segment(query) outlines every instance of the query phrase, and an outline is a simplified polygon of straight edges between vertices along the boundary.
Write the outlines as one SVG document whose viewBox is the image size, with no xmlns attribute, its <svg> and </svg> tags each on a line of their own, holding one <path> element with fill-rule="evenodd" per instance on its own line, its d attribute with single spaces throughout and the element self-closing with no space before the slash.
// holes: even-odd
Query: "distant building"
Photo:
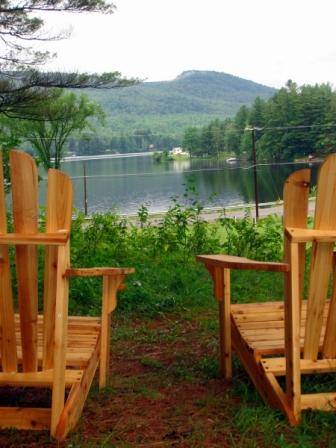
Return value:
<svg viewBox="0 0 336 448">
<path fill-rule="evenodd" d="M 169 151 L 169 153 L 170 155 L 175 156 L 180 156 L 178 155 L 185 156 L 189 156 L 189 154 L 186 150 L 185 152 L 182 147 L 176 147 Z"/>
</svg>

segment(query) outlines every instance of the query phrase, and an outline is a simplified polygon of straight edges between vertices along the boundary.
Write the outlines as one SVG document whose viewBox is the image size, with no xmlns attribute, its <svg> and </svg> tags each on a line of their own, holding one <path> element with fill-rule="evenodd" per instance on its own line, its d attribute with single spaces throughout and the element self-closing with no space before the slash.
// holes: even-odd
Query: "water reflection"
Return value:
<svg viewBox="0 0 336 448">
<path fill-rule="evenodd" d="M 177 196 L 183 197 L 186 182 L 192 179 L 202 200 L 207 207 L 212 205 L 224 207 L 229 205 L 253 202 L 254 198 L 253 169 L 247 165 L 229 165 L 222 161 L 211 161 L 198 159 L 175 161 L 158 164 L 149 156 L 135 157 L 86 161 L 88 200 L 89 212 L 108 210 L 114 208 L 123 213 L 135 213 L 141 204 L 146 203 L 151 211 L 155 212 L 167 210 L 171 202 L 171 198 Z M 261 202 L 268 202 L 282 198 L 282 187 L 285 179 L 292 171 L 306 167 L 301 164 L 292 164 L 288 165 L 278 165 L 258 166 L 259 197 Z M 63 170 L 69 173 L 73 179 L 75 190 L 75 206 L 79 209 L 83 209 L 83 162 L 73 161 L 63 163 Z M 312 168 L 313 174 L 313 184 L 315 181 L 316 165 Z"/>
</svg>

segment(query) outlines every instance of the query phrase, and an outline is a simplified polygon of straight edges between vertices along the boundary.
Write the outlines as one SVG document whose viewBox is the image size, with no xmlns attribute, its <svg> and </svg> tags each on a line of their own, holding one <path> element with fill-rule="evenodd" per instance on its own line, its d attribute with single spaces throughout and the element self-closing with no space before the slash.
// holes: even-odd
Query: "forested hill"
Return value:
<svg viewBox="0 0 336 448">
<path fill-rule="evenodd" d="M 70 150 L 80 154 L 94 154 L 109 151 L 123 152 L 144 151 L 151 149 L 165 150 L 181 144 L 184 131 L 189 126 L 204 126 L 216 118 L 223 119 L 236 113 L 242 105 L 251 105 L 257 96 L 265 100 L 272 96 L 276 90 L 257 83 L 227 74 L 211 71 L 199 71 L 194 70 L 184 72 L 172 81 L 150 82 L 144 82 L 135 86 L 120 89 L 102 90 L 87 90 L 89 97 L 100 104 L 106 112 L 106 126 L 97 130 L 96 138 L 86 141 L 71 141 Z"/>
<path fill-rule="evenodd" d="M 228 74 L 209 71 L 186 71 L 172 81 L 146 82 L 130 88 L 99 91 L 91 91 L 89 95 L 101 103 L 110 115 L 117 115 L 125 113 L 134 114 L 156 114 L 160 115 L 198 113 L 202 114 L 231 115 L 235 113 L 242 104 L 251 104 L 258 95 L 266 99 L 274 93 L 274 89 L 237 77 Z"/>
</svg>

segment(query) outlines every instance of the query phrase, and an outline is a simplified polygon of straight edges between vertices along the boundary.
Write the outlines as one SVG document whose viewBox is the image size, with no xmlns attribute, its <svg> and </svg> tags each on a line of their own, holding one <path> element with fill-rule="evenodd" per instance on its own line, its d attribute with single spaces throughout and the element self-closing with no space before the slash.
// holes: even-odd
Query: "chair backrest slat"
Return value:
<svg viewBox="0 0 336 448">
<path fill-rule="evenodd" d="M 37 370 L 38 355 L 37 352 L 37 327 L 38 305 L 38 271 L 37 246 L 16 246 L 16 265 L 20 319 L 22 347 L 22 356 L 23 370 L 32 372 Z M 33 234 L 38 232 L 38 175 L 36 166 L 34 160 L 26 153 L 19 151 L 10 151 L 10 158 L 11 182 L 12 189 L 14 231 L 17 233 L 26 234 Z"/>
<path fill-rule="evenodd" d="M 333 252 L 333 243 L 313 243 L 312 249 L 310 275 L 307 315 L 304 342 L 304 359 L 316 360 L 318 356 L 321 332 L 323 323 L 323 311 L 325 303 L 332 266 Z M 316 202 L 314 222 L 314 229 L 327 230 L 336 230 L 336 154 L 328 156 L 320 168 L 318 178 Z"/>
<path fill-rule="evenodd" d="M 2 370 L 6 372 L 13 372 L 17 371 L 17 352 L 15 330 L 15 324 L 11 278 L 9 255 L 7 246 L 0 246 L 0 254 L 1 258 L 0 269 L 0 315 L 1 337 L 1 356 Z M 7 233 L 7 222 L 5 198 L 2 154 L 0 154 L 0 233 Z"/>
<path fill-rule="evenodd" d="M 322 350 L 322 353 L 325 358 L 336 358 L 336 267 L 334 262 L 333 273 L 333 290 L 327 321 L 326 328 Z"/>
<path fill-rule="evenodd" d="M 71 180 L 67 175 L 59 171 L 51 169 L 48 173 L 48 192 L 47 197 L 46 232 L 56 232 L 60 230 L 66 230 L 70 232 L 72 215 L 72 208 L 73 192 Z M 56 288 L 57 270 L 57 256 L 58 252 L 57 247 L 46 247 L 45 269 L 44 276 L 44 314 L 43 337 L 43 369 L 49 369 L 53 367 L 53 351 L 55 327 Z"/>
<path fill-rule="evenodd" d="M 286 180 L 284 186 L 283 198 L 284 202 L 284 210 L 283 219 L 284 227 L 288 227 L 307 228 L 309 189 L 311 173 L 309 169 L 304 169 L 293 172 Z M 300 298 L 302 301 L 303 295 L 304 278 L 305 266 L 305 244 L 301 243 L 299 246 L 299 284 Z M 289 242 L 285 235 L 284 240 L 284 258 L 287 263 L 289 260 Z M 287 275 L 284 282 L 288 281 Z"/>
</svg>

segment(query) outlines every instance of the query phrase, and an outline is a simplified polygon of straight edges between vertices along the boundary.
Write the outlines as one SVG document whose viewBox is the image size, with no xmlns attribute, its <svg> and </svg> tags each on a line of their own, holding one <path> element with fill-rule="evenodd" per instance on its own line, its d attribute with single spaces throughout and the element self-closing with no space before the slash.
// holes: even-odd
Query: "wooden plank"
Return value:
<svg viewBox="0 0 336 448">
<path fill-rule="evenodd" d="M 56 290 L 55 317 L 54 348 L 54 378 L 52 396 L 51 433 L 54 437 L 64 405 L 65 385 L 65 375 L 67 344 L 68 307 L 68 280 L 64 275 L 69 263 L 69 243 L 65 246 L 60 246 L 58 249 Z"/>
<path fill-rule="evenodd" d="M 99 362 L 100 352 L 100 340 L 98 340 L 96 348 L 91 357 L 87 367 L 84 371 L 81 382 L 74 385 L 71 389 L 62 413 L 60 417 L 58 426 L 53 434 L 58 440 L 63 440 L 71 429 L 75 426 L 80 416 L 86 399 L 88 394 Z"/>
<path fill-rule="evenodd" d="M 279 311 L 264 313 L 252 313 L 248 315 L 246 314 L 234 314 L 234 317 L 238 324 L 241 322 L 241 323 L 250 322 L 260 322 L 278 320 L 276 321 L 284 320 L 284 312 L 280 310 Z"/>
<path fill-rule="evenodd" d="M 285 230 L 286 236 L 289 238 L 290 242 L 300 243 L 304 243 L 311 242 L 319 243 L 336 242 L 336 231 L 334 230 L 307 229 L 295 228 L 290 228 L 286 227 Z"/>
<path fill-rule="evenodd" d="M 70 178 L 65 174 L 57 170 L 51 169 L 48 172 L 47 210 L 46 211 L 46 232 L 48 233 L 64 231 L 69 235 L 71 227 L 73 196 L 73 190 Z M 57 256 L 58 252 L 56 247 L 47 247 L 45 251 L 44 291 L 43 300 L 44 310 L 43 333 L 43 369 L 49 369 L 53 367 L 53 351 L 55 324 L 56 290 L 57 286 L 56 282 L 57 276 L 57 264 L 58 260 Z"/>
<path fill-rule="evenodd" d="M 232 321 L 232 341 L 234 349 L 245 368 L 256 388 L 266 403 L 275 408 L 280 409 L 286 414 L 291 424 L 296 424 L 297 422 L 289 405 L 286 398 L 278 394 L 278 389 L 274 389 L 274 381 L 270 381 L 270 375 L 267 374 L 262 367 L 258 354 L 248 348 L 240 334 L 233 320 Z"/>
<path fill-rule="evenodd" d="M 260 327 L 255 329 L 245 329 L 243 325 L 239 325 L 240 331 L 243 336 L 249 338 L 256 340 L 269 339 L 279 339 L 283 338 L 284 334 L 284 324 L 280 327 L 268 328 L 264 328 Z M 305 328 L 304 323 L 300 325 L 300 338 L 304 338 L 305 334 Z M 325 332 L 325 325 L 322 329 L 321 334 Z M 327 318 L 324 318 L 324 326 L 325 324 Z"/>
<path fill-rule="evenodd" d="M 34 246 L 16 246 L 16 265 L 21 328 L 22 347 L 23 355 L 23 371 L 37 371 L 37 331 L 38 295 L 37 248 Z M 38 174 L 34 159 L 24 152 L 14 151 L 10 151 L 10 158 L 11 182 L 12 189 L 13 209 L 14 229 L 16 233 L 27 234 L 34 234 L 38 232 Z"/>
<path fill-rule="evenodd" d="M 285 315 L 286 319 L 285 332 L 286 371 L 286 393 L 288 402 L 293 412 L 294 419 L 300 422 L 301 404 L 301 386 L 300 363 L 300 296 L 299 273 L 299 248 L 297 243 L 291 243 L 289 250 L 289 259 L 291 270 L 287 275 L 287 279 L 285 285 Z"/>
<path fill-rule="evenodd" d="M 273 373 L 265 373 L 265 377 L 273 391 L 274 395 L 278 398 L 278 406 L 281 411 L 288 417 L 289 423 L 293 426 L 297 426 L 298 422 L 293 413 L 293 411 L 288 402 L 288 397 L 284 392 Z"/>
<path fill-rule="evenodd" d="M 271 321 L 271 324 L 267 326 L 263 326 L 264 322 L 256 322 L 257 326 L 252 327 L 248 324 L 238 325 L 238 326 L 242 335 L 253 338 L 254 336 L 258 337 L 263 334 L 273 337 L 277 334 L 281 333 L 281 337 L 284 333 L 284 322 L 276 321 Z M 300 336 L 303 337 L 304 333 L 305 327 L 303 323 L 301 323 L 300 330 Z M 324 318 L 324 323 L 326 322 L 326 318 Z"/>
<path fill-rule="evenodd" d="M 336 360 L 332 359 L 324 359 L 315 361 L 302 359 L 300 361 L 300 368 L 301 374 L 329 373 L 336 371 Z M 280 358 L 268 358 L 261 361 L 265 371 L 272 373 L 277 376 L 281 376 L 285 375 L 286 369 L 286 362 L 284 357 Z"/>
<path fill-rule="evenodd" d="M 102 315 L 101 318 L 101 339 L 100 356 L 99 379 L 99 388 L 102 388 L 106 386 L 109 365 L 110 351 L 110 336 L 111 314 L 115 309 L 117 305 L 117 293 L 124 280 L 125 275 L 103 275 Z"/>
<path fill-rule="evenodd" d="M 0 407 L 0 428 L 14 428 L 24 430 L 42 430 L 49 429 L 50 425 L 50 419 L 51 413 L 50 409 L 38 408 Z"/>
<path fill-rule="evenodd" d="M 248 312 L 252 309 L 256 309 L 264 312 L 269 310 L 270 308 L 272 312 L 275 309 L 284 309 L 284 304 L 283 300 L 273 300 L 275 301 L 259 302 L 245 303 L 235 304 L 231 304 L 231 308 L 233 312 Z"/>
<path fill-rule="evenodd" d="M 284 321 L 284 311 L 281 310 L 277 311 L 265 310 L 264 313 L 261 309 L 258 314 L 257 310 L 252 310 L 248 313 L 235 313 L 237 312 L 232 313 L 238 325 L 240 325 L 242 328 L 251 323 L 258 323 L 258 322 L 262 325 L 263 322 L 268 322 L 272 321 L 280 323 Z M 303 305 L 301 309 L 301 314 L 302 322 L 305 322 L 307 315 L 307 308 Z M 322 318 L 324 319 L 328 317 L 328 312 L 329 301 L 327 301 L 322 313 Z"/>
<path fill-rule="evenodd" d="M 284 207 L 283 222 L 285 227 L 291 227 L 306 228 L 307 226 L 309 188 L 311 173 L 310 169 L 304 169 L 293 172 L 285 181 L 283 193 Z M 303 298 L 304 284 L 305 260 L 305 243 L 301 243 L 299 246 L 299 291 L 301 302 Z M 284 262 L 288 261 L 290 257 L 289 253 L 290 249 L 290 243 L 286 235 L 284 238 Z M 287 279 L 285 275 L 285 290 Z"/>
<path fill-rule="evenodd" d="M 84 277 L 99 276 L 112 276 L 117 275 L 115 276 L 131 274 L 135 272 L 135 268 L 121 268 L 95 267 L 93 268 L 75 268 L 67 269 L 65 274 L 67 277 L 76 276 Z"/>
<path fill-rule="evenodd" d="M 17 369 L 17 354 L 15 332 L 15 322 L 13 304 L 13 299 L 11 279 L 10 262 L 9 257 L 8 248 L 4 246 L 0 246 L 0 256 L 1 260 L 0 269 L 0 313 L 1 335 L 1 358 L 2 370 L 6 372 L 15 372 Z M 0 152 L 0 233 L 7 233 L 7 222 L 4 183 L 3 166 L 2 155 Z"/>
<path fill-rule="evenodd" d="M 40 371 L 36 372 L 18 373 L 4 373 L 0 372 L 0 386 L 25 387 L 35 387 L 39 388 L 48 387 L 52 387 L 53 381 L 53 370 L 52 369 L 48 370 Z M 72 386 L 73 384 L 81 381 L 82 375 L 82 370 L 67 369 L 65 372 L 65 381 L 66 387 Z"/>
<path fill-rule="evenodd" d="M 86 367 L 92 353 L 92 350 L 85 352 L 79 352 L 77 348 L 74 348 L 70 350 L 67 350 L 66 359 L 66 366 L 69 368 L 76 368 L 82 369 Z M 38 365 L 41 366 L 42 364 L 42 350 L 38 350 Z M 18 363 L 22 363 L 22 352 L 20 348 L 18 348 Z"/>
<path fill-rule="evenodd" d="M 302 409 L 305 410 L 311 409 L 327 411 L 336 411 L 336 393 L 317 393 L 313 394 L 302 394 Z"/>
<path fill-rule="evenodd" d="M 110 337 L 111 315 L 109 311 L 110 305 L 110 300 L 113 300 L 115 302 L 114 307 L 117 304 L 116 293 L 114 298 L 110 298 L 110 276 L 103 276 L 103 287 L 102 304 L 101 327 L 101 342 L 100 355 L 99 378 L 99 388 L 105 387 L 107 379 L 110 354 Z"/>
<path fill-rule="evenodd" d="M 288 272 L 289 267 L 286 263 L 268 262 L 262 262 L 241 257 L 232 256 L 226 255 L 199 255 L 195 257 L 197 260 L 202 262 L 207 265 L 217 266 L 222 268 L 235 269 L 259 270 L 277 272 Z"/>
<path fill-rule="evenodd" d="M 319 343 L 322 324 L 322 314 L 327 292 L 333 257 L 333 243 L 313 243 L 310 276 L 310 282 L 308 300 L 308 313 L 306 323 L 306 334 L 304 350 L 304 358 L 309 359 L 316 360 L 318 355 Z M 336 153 L 327 157 L 319 170 L 314 223 L 314 229 L 323 230 L 336 230 L 336 224 Z"/>
<path fill-rule="evenodd" d="M 332 295 L 326 328 L 323 346 L 322 351 L 323 356 L 327 358 L 336 358 L 336 270 L 335 259 L 334 257 L 333 276 L 333 290 Z"/>
<path fill-rule="evenodd" d="M 230 380 L 232 377 L 232 361 L 231 338 L 231 326 L 230 307 L 231 303 L 230 286 L 230 270 L 216 267 L 215 270 L 215 285 L 216 297 L 218 301 L 219 313 L 219 327 L 220 349 L 220 367 L 221 373 L 226 380 Z"/>
<path fill-rule="evenodd" d="M 57 246 L 66 244 L 69 238 L 69 232 L 61 231 L 62 232 L 46 233 L 35 233 L 29 234 L 11 233 L 9 234 L 5 233 L 0 235 L 0 244 L 17 245 L 15 246 L 24 245 L 53 245 Z"/>
</svg>

